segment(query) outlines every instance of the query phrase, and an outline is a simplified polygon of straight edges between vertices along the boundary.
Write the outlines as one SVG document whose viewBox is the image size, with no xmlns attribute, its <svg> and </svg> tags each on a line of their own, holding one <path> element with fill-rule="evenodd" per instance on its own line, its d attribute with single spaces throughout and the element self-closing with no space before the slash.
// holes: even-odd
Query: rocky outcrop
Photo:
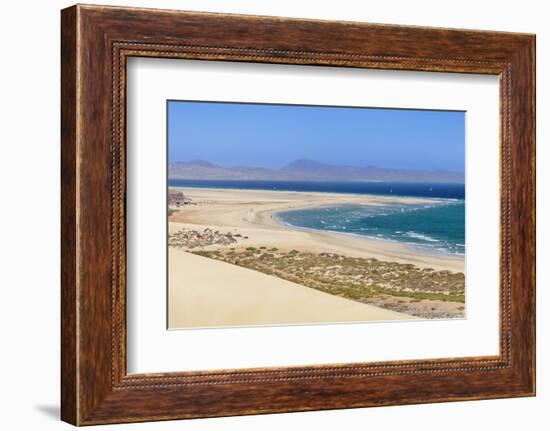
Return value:
<svg viewBox="0 0 550 431">
<path fill-rule="evenodd" d="M 172 233 L 169 236 L 169 246 L 187 249 L 193 249 L 211 246 L 226 246 L 234 244 L 248 238 L 245 236 L 228 232 L 222 233 L 222 232 L 208 228 L 203 229 L 205 230 L 182 229 Z"/>
</svg>

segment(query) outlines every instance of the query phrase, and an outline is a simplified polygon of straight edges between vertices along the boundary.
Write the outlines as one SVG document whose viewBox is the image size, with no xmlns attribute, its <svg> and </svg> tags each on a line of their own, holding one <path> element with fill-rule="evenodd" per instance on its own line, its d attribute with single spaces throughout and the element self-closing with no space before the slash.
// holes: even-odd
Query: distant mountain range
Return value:
<svg viewBox="0 0 550 431">
<path fill-rule="evenodd" d="M 224 167 L 202 160 L 182 161 L 170 163 L 168 175 L 170 179 L 217 180 L 243 180 L 334 181 L 381 181 L 416 182 L 464 183 L 464 173 L 442 170 L 429 171 L 425 170 L 412 170 L 385 168 L 373 166 L 362 167 L 327 164 L 307 159 L 299 159 L 279 169 L 273 169 L 243 166 L 229 167 Z"/>
</svg>

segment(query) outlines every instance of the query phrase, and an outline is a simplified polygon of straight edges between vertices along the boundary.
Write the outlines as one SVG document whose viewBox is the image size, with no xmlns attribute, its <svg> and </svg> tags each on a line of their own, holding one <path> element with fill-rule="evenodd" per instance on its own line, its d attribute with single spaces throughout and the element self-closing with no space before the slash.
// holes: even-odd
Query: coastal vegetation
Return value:
<svg viewBox="0 0 550 431">
<path fill-rule="evenodd" d="M 465 290 L 464 274 L 447 271 L 436 271 L 430 268 L 420 268 L 410 264 L 382 261 L 372 258 L 349 257 L 327 252 L 318 254 L 295 250 L 284 251 L 255 247 L 234 249 L 198 250 L 193 253 L 268 274 L 337 296 L 365 303 L 373 304 L 419 317 L 436 318 L 464 317 Z"/>
<path fill-rule="evenodd" d="M 295 249 L 283 250 L 268 246 L 245 246 L 247 238 L 237 233 L 227 232 L 207 228 L 203 230 L 181 229 L 172 233 L 169 238 L 169 245 L 200 255 L 267 274 L 333 295 L 425 318 L 441 318 L 464 317 L 465 289 L 465 278 L 463 273 L 419 267 L 412 264 L 386 261 L 364 257 L 351 257 L 330 252 L 314 253 Z"/>
</svg>

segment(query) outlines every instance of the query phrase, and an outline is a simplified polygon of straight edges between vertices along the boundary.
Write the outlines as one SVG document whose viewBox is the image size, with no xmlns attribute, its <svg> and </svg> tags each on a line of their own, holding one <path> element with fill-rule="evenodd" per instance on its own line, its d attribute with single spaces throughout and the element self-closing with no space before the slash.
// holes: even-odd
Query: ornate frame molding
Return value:
<svg viewBox="0 0 550 431">
<path fill-rule="evenodd" d="M 62 419 L 74 424 L 89 424 L 382 405 L 534 395 L 534 269 L 534 196 L 534 36 L 528 35 L 240 16 L 78 5 L 62 11 L 62 266 Z M 126 59 L 132 56 L 234 61 L 491 74 L 500 76 L 501 132 L 501 299 L 500 352 L 499 356 L 259 369 L 126 375 L 125 197 Z M 322 42 L 299 42 L 314 33 Z M 270 29 L 257 37 L 254 29 Z M 518 216 L 518 210 L 529 216 L 526 220 Z M 90 219 L 106 221 L 92 225 Z M 297 396 L 307 390 L 308 398 Z M 338 33 L 338 38 L 324 36 Z"/>
</svg>

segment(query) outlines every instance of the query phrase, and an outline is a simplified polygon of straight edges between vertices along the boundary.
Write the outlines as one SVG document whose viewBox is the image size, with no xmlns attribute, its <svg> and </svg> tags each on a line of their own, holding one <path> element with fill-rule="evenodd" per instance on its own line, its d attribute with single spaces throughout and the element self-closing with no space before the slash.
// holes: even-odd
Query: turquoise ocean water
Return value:
<svg viewBox="0 0 550 431">
<path fill-rule="evenodd" d="M 397 204 L 378 206 L 344 205 L 333 207 L 324 207 L 312 209 L 295 210 L 277 213 L 278 219 L 287 224 L 297 227 L 353 234 L 375 239 L 381 239 L 400 242 L 415 247 L 423 248 L 438 253 L 463 255 L 465 251 L 465 241 L 464 218 L 465 208 L 464 201 L 443 201 L 439 200 L 429 204 Z"/>
<path fill-rule="evenodd" d="M 211 188 L 323 192 L 363 194 L 368 195 L 409 196 L 428 198 L 430 203 L 416 204 L 389 204 L 377 206 L 367 206 L 347 204 L 343 201 L 341 205 L 337 206 L 279 212 L 276 217 L 282 222 L 299 228 L 338 232 L 391 241 L 395 241 L 437 253 L 464 255 L 465 251 L 465 190 L 463 184 L 398 183 L 390 182 L 341 182 L 269 181 L 175 180 L 171 179 L 168 186 Z"/>
</svg>

